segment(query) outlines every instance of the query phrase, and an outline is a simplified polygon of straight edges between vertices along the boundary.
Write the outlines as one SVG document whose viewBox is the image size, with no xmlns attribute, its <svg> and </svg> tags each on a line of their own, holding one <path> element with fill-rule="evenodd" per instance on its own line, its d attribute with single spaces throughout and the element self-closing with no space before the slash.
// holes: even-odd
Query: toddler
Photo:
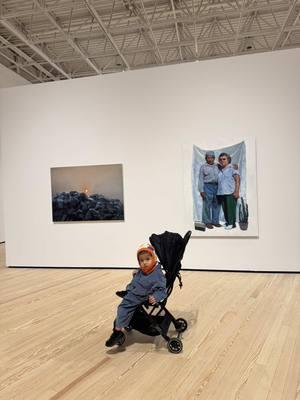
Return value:
<svg viewBox="0 0 300 400">
<path fill-rule="evenodd" d="M 154 249 L 150 244 L 140 246 L 137 252 L 137 257 L 140 268 L 134 275 L 131 282 L 127 285 L 124 297 L 117 310 L 117 314 L 113 331 L 109 339 L 105 343 L 107 347 L 111 347 L 124 341 L 124 331 L 129 325 L 133 315 L 138 306 L 147 301 L 152 305 L 161 301 L 167 296 L 166 287 L 166 280 L 156 256 Z"/>
</svg>

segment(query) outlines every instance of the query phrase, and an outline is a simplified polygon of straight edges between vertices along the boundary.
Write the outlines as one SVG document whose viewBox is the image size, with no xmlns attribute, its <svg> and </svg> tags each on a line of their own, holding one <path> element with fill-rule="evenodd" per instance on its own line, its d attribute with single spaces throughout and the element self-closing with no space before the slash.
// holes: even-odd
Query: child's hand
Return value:
<svg viewBox="0 0 300 400">
<path fill-rule="evenodd" d="M 149 295 L 148 300 L 150 304 L 154 305 L 156 302 L 156 300 L 154 296 L 153 295 Z"/>
</svg>

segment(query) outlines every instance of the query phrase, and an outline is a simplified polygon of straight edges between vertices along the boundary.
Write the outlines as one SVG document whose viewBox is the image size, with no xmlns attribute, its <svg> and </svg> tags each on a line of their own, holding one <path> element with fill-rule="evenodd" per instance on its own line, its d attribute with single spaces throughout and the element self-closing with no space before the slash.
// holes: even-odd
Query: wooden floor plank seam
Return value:
<svg viewBox="0 0 300 400">
<path fill-rule="evenodd" d="M 82 374 L 71 382 L 68 385 L 55 395 L 50 398 L 49 400 L 57 400 L 63 397 L 68 391 L 72 390 L 75 386 L 79 384 L 85 379 L 95 372 L 100 367 L 101 367 L 111 360 L 110 359 L 109 357 L 106 357 L 103 359 L 94 366 L 87 371 Z"/>
</svg>

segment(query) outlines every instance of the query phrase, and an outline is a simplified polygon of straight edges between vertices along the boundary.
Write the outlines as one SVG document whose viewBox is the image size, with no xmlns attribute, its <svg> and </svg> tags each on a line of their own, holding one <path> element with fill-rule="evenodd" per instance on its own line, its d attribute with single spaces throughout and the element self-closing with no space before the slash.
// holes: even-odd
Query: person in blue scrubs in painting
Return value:
<svg viewBox="0 0 300 400">
<path fill-rule="evenodd" d="M 215 227 L 222 227 L 219 221 L 220 209 L 220 205 L 217 198 L 219 166 L 215 161 L 215 153 L 212 151 L 207 151 L 205 155 L 206 163 L 201 166 L 199 173 L 198 189 L 201 197 L 203 201 L 202 214 L 202 221 L 208 229 L 212 229 Z"/>
</svg>

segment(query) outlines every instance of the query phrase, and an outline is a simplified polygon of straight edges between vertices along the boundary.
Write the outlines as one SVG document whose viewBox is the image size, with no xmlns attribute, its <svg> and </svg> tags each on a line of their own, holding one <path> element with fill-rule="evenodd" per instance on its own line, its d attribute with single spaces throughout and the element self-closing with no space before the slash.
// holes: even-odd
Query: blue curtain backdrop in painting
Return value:
<svg viewBox="0 0 300 400">
<path fill-rule="evenodd" d="M 215 151 L 215 159 L 217 163 L 218 157 L 222 152 L 226 152 L 230 155 L 232 160 L 232 164 L 237 164 L 240 174 L 241 179 L 239 204 L 242 197 L 247 201 L 247 195 L 246 191 L 247 187 L 246 182 L 246 146 L 244 140 L 243 142 L 227 147 L 216 149 L 202 149 L 194 145 L 193 148 L 192 176 L 193 204 L 193 217 L 194 221 L 202 221 L 202 211 L 203 203 L 198 189 L 199 173 L 201 165 L 205 163 L 205 155 L 207 151 Z M 223 213 L 221 210 L 220 217 L 220 221 L 225 222 Z M 237 206 L 237 222 L 239 219 L 238 212 L 239 206 Z"/>
</svg>

